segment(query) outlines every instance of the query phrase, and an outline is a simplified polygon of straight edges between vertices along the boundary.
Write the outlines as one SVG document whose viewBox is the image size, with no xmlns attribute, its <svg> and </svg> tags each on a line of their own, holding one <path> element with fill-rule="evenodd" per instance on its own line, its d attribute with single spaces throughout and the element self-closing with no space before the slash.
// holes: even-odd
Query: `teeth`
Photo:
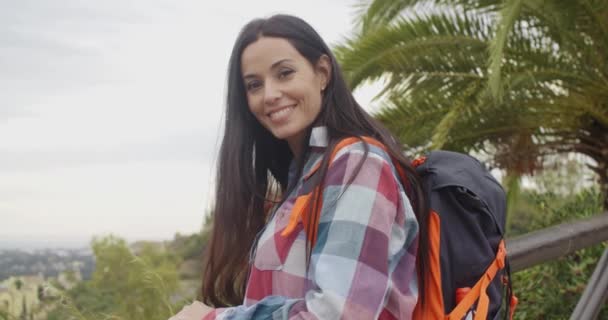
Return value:
<svg viewBox="0 0 608 320">
<path fill-rule="evenodd" d="M 295 106 L 290 106 L 292 107 L 288 107 L 275 112 L 270 113 L 269 116 L 272 119 L 283 116 L 284 115 L 290 112 Z"/>
</svg>

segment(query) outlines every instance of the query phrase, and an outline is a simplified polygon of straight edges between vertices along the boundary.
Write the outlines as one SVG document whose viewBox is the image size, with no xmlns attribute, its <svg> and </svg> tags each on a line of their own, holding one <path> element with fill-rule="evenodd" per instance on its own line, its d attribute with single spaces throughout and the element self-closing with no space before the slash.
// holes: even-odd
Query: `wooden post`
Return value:
<svg viewBox="0 0 608 320">
<path fill-rule="evenodd" d="M 607 248 L 600 259 L 581 297 L 578 302 L 576 307 L 570 318 L 571 320 L 590 319 L 596 319 L 608 296 L 608 248 Z"/>
</svg>

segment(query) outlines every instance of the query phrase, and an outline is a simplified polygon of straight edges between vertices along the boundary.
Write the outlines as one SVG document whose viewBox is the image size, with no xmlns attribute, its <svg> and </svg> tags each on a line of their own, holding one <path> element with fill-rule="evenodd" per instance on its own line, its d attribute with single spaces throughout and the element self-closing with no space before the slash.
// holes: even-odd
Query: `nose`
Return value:
<svg viewBox="0 0 608 320">
<path fill-rule="evenodd" d="M 266 85 L 264 87 L 264 100 L 265 104 L 270 105 L 272 105 L 276 103 L 282 95 L 282 93 L 278 85 L 272 83 L 272 81 L 267 81 Z"/>
</svg>

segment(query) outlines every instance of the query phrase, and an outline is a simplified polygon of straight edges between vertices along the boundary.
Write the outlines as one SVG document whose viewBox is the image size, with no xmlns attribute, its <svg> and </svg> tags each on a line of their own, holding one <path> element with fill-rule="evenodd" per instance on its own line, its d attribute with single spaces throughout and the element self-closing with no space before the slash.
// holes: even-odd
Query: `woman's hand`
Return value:
<svg viewBox="0 0 608 320">
<path fill-rule="evenodd" d="M 206 315 L 214 310 L 214 309 L 198 301 L 195 301 L 191 304 L 186 306 L 178 313 L 169 319 L 167 320 L 199 320 L 203 319 Z"/>
</svg>

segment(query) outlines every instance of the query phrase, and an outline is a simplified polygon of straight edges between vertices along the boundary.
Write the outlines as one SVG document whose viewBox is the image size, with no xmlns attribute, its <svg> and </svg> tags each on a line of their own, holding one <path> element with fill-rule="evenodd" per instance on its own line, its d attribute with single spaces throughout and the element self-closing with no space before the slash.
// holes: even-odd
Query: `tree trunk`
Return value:
<svg viewBox="0 0 608 320">
<path fill-rule="evenodd" d="M 581 143 L 590 147 L 588 150 L 595 150 L 592 152 L 582 152 L 596 161 L 596 166 L 591 168 L 597 175 L 603 202 L 603 208 L 604 212 L 608 212 L 608 128 L 597 121 L 593 121 L 589 127 L 585 128 L 587 132 L 585 141 L 581 139 Z"/>
<path fill-rule="evenodd" d="M 606 162 L 603 163 L 598 165 L 598 171 L 596 171 L 599 177 L 599 182 L 600 186 L 601 194 L 603 198 L 603 208 L 604 212 L 608 212 L 608 168 L 606 168 Z"/>
</svg>

